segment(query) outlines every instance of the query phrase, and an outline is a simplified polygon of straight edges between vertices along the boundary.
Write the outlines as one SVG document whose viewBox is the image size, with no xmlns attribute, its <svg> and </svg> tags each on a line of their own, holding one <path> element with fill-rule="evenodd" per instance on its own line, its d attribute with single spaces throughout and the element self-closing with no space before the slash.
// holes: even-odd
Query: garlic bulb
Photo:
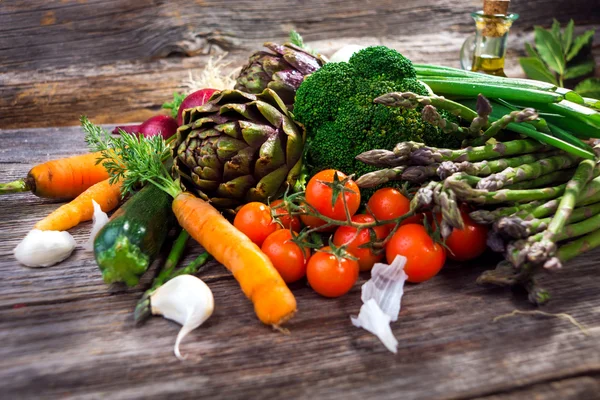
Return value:
<svg viewBox="0 0 600 400">
<path fill-rule="evenodd" d="M 210 288 L 200 279 L 191 275 L 180 275 L 170 280 L 155 291 L 150 297 L 151 312 L 155 315 L 161 315 L 182 325 L 182 327 L 177 336 L 174 349 L 174 353 L 178 359 L 183 360 L 179 347 L 181 340 L 190 332 L 195 329 L 208 319 L 212 315 L 214 308 L 214 299 Z"/>
<path fill-rule="evenodd" d="M 352 55 L 357 52 L 365 48 L 365 46 L 357 45 L 347 45 L 343 47 L 337 51 L 330 57 L 329 62 L 348 62 Z"/>
<path fill-rule="evenodd" d="M 95 238 L 97 234 L 106 224 L 109 220 L 107 214 L 102 210 L 100 206 L 96 201 L 92 199 L 93 206 L 94 210 L 93 219 L 93 223 L 89 238 L 83 248 L 87 251 L 93 251 L 93 246 Z"/>
<path fill-rule="evenodd" d="M 43 231 L 33 228 L 17 246 L 13 251 L 15 257 L 19 263 L 31 267 L 45 267 L 53 265 L 69 257 L 76 247 L 76 243 L 73 237 L 67 231 Z"/>
</svg>

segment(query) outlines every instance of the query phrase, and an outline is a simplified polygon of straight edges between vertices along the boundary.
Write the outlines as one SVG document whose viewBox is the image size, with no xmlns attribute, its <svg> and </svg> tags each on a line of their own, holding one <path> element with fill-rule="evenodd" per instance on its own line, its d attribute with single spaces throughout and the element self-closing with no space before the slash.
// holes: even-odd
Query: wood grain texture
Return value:
<svg viewBox="0 0 600 400">
<path fill-rule="evenodd" d="M 131 316 L 135 303 L 152 278 L 146 275 L 138 287 L 105 286 L 92 256 L 79 247 L 67 261 L 49 268 L 33 269 L 17 265 L 11 250 L 37 220 L 59 205 L 26 193 L 0 198 L 0 378 L 4 398 L 109 398 L 113 399 L 210 398 L 239 399 L 252 398 L 405 399 L 463 399 L 480 397 L 486 399 L 584 399 L 596 396 L 600 373 L 600 289 L 597 285 L 599 250 L 573 260 L 558 274 L 545 276 L 541 283 L 551 291 L 553 299 L 544 311 L 569 313 L 590 330 L 589 337 L 564 320 L 542 317 L 518 316 L 493 323 L 493 318 L 516 309 L 531 309 L 524 294 L 496 288 L 479 287 L 474 283 L 476 276 L 495 262 L 490 258 L 463 265 L 448 265 L 436 279 L 407 287 L 400 318 L 391 327 L 399 342 L 398 355 L 390 354 L 374 336 L 351 325 L 349 318 L 360 310 L 360 285 L 369 277 L 364 275 L 349 294 L 338 299 L 323 299 L 302 283 L 292 286 L 300 311 L 288 326 L 292 334 L 284 335 L 260 324 L 234 279 L 222 266 L 212 262 L 200 274 L 214 292 L 216 308 L 212 319 L 185 339 L 180 349 L 189 359 L 180 363 L 171 351 L 179 326 L 162 318 L 153 318 L 143 327 L 135 328 Z M 34 163 L 86 151 L 80 128 L 0 130 L 0 176 L 7 180 L 24 176 Z M 79 244 L 85 241 L 91 224 L 85 223 L 71 231 Z M 184 262 L 188 262 L 202 249 L 193 245 Z"/>
<path fill-rule="evenodd" d="M 290 29 L 297 29 L 313 47 L 330 54 L 345 43 L 384 44 L 396 48 L 415 61 L 457 66 L 459 47 L 474 27 L 469 13 L 481 7 L 481 1 L 415 0 L 398 2 L 390 0 L 358 1 L 325 0 L 287 1 L 143 0 L 6 0 L 0 2 L 0 128 L 8 128 L 74 125 L 82 113 L 99 123 L 141 121 L 158 112 L 161 106 L 188 76 L 188 71 L 203 68 L 209 54 L 228 52 L 232 68 L 240 65 L 267 40 L 284 41 Z M 600 27 L 600 11 L 591 0 L 573 0 L 567 3 L 548 0 L 512 1 L 511 10 L 522 15 L 511 31 L 509 58 L 507 72 L 514 76 L 523 74 L 515 58 L 522 53 L 524 40 L 531 41 L 532 26 L 536 24 L 549 25 L 554 16 L 564 22 L 574 17 L 579 30 Z M 598 29 L 595 43 L 600 43 L 600 29 Z"/>
</svg>

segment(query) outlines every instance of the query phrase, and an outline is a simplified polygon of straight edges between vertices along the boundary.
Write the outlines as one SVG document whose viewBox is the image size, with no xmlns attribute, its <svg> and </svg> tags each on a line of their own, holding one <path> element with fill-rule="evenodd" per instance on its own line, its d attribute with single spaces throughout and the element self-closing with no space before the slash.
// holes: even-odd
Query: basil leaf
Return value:
<svg viewBox="0 0 600 400">
<path fill-rule="evenodd" d="M 572 46 L 567 54 L 566 59 L 568 61 L 572 60 L 588 42 L 592 39 L 595 32 L 594 30 L 589 30 L 577 37 L 576 37 L 572 45 Z"/>
<path fill-rule="evenodd" d="M 530 43 L 525 43 L 525 49 L 529 57 L 537 58 L 538 59 L 542 62 L 543 62 L 540 56 L 539 55 Z"/>
<path fill-rule="evenodd" d="M 572 43 L 574 28 L 574 23 L 573 19 L 571 19 L 564 30 L 562 38 L 562 45 L 564 54 L 568 54 L 570 48 Z"/>
<path fill-rule="evenodd" d="M 560 29 L 560 22 L 555 19 L 553 19 L 553 23 L 551 28 L 551 32 L 554 37 L 559 43 L 563 41 L 562 40 Z"/>
<path fill-rule="evenodd" d="M 595 67 L 595 60 L 591 59 L 569 67 L 565 70 L 564 79 L 571 79 L 580 77 L 588 74 L 593 71 L 594 71 Z"/>
<path fill-rule="evenodd" d="M 549 67 L 560 75 L 564 75 L 565 63 L 565 58 L 559 41 L 554 37 L 552 33 L 536 25 L 535 30 L 535 42 L 538 52 L 543 60 Z"/>
<path fill-rule="evenodd" d="M 590 78 L 581 82 L 576 86 L 574 90 L 581 95 L 585 97 L 595 98 L 596 99 L 600 99 L 600 78 Z"/>
<path fill-rule="evenodd" d="M 529 78 L 542 81 L 548 82 L 557 85 L 557 80 L 553 73 L 547 69 L 547 67 L 538 58 L 532 57 L 526 57 L 518 59 L 525 73 Z"/>
</svg>

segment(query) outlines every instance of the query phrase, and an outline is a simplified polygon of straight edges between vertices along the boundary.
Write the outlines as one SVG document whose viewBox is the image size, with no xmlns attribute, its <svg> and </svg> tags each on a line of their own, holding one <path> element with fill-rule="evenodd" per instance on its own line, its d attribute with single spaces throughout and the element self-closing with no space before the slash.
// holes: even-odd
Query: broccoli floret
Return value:
<svg viewBox="0 0 600 400">
<path fill-rule="evenodd" d="M 416 71 L 411 61 L 396 51 L 384 46 L 373 46 L 362 50 L 354 54 L 350 59 L 349 64 L 354 67 L 356 75 L 366 78 L 384 80 L 390 80 L 394 81 L 409 78 L 416 78 Z"/>
<path fill-rule="evenodd" d="M 372 102 L 376 97 L 391 92 L 412 92 L 424 95 L 428 94 L 427 89 L 415 79 L 416 74 L 411 62 L 396 51 L 383 46 L 378 46 L 365 49 L 353 55 L 348 63 L 329 63 L 306 78 L 297 91 L 293 112 L 295 119 L 307 128 L 307 145 L 305 149 L 305 163 L 311 175 L 323 169 L 332 168 L 358 176 L 377 169 L 355 159 L 356 155 L 371 149 L 391 149 L 399 142 L 413 140 L 440 147 L 460 147 L 460 140 L 451 134 L 445 134 L 439 129 L 423 121 L 421 115 L 421 107 L 410 109 L 390 107 Z M 457 120 L 453 116 L 441 111 L 445 118 Z"/>
</svg>

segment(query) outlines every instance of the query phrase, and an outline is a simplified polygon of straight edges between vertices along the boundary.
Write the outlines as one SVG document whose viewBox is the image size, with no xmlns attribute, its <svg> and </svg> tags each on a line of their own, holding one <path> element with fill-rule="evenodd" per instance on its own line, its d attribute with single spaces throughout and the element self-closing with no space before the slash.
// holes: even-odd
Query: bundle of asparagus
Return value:
<svg viewBox="0 0 600 400">
<path fill-rule="evenodd" d="M 399 142 L 392 151 L 377 149 L 363 153 L 356 158 L 366 163 L 384 168 L 359 177 L 356 182 L 361 187 L 373 187 L 395 180 L 407 181 L 418 186 L 410 206 L 416 212 L 431 210 L 442 215 L 441 230 L 442 236 L 447 237 L 455 227 L 461 230 L 464 226 L 459 209 L 459 203 L 471 204 L 476 210 L 469 214 L 476 222 L 493 225 L 488 238 L 488 245 L 495 251 L 504 253 L 504 260 L 495 269 L 482 274 L 477 282 L 500 285 L 523 285 L 529 290 L 531 302 L 539 304 L 549 300 L 547 292 L 536 286 L 534 278 L 539 271 L 559 269 L 565 261 L 600 245 L 600 165 L 595 154 L 600 153 L 600 147 L 579 146 L 565 146 L 562 139 L 558 146 L 550 140 L 556 137 L 548 135 L 543 142 L 529 138 L 517 138 L 503 142 L 492 139 L 510 124 L 521 124 L 525 130 L 536 131 L 535 126 L 540 123 L 537 112 L 529 108 L 514 110 L 490 122 L 492 106 L 481 94 L 477 100 L 476 112 L 470 109 L 470 115 L 459 104 L 445 99 L 416 96 L 411 93 L 391 93 L 377 98 L 376 102 L 395 107 L 413 107 L 417 104 L 424 105 L 423 118 L 447 131 L 462 135 L 468 143 L 479 144 L 456 150 L 435 148 L 414 142 Z M 462 127 L 454 122 L 447 121 L 437 112 L 438 108 L 450 110 L 471 122 L 469 127 Z"/>
</svg>

